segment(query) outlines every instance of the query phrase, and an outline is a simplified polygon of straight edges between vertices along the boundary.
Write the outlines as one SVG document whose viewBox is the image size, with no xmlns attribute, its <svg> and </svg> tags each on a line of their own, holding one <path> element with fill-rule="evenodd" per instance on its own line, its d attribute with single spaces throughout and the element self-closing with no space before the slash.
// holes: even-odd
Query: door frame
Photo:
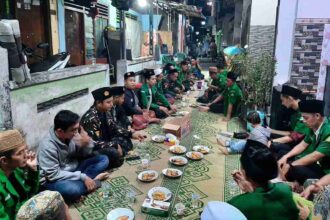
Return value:
<svg viewBox="0 0 330 220">
<path fill-rule="evenodd" d="M 64 14 L 66 10 L 68 10 L 76 12 L 81 13 L 82 17 L 82 24 L 83 40 L 83 49 L 82 47 L 84 55 L 83 58 L 83 65 L 86 65 L 86 60 L 87 62 L 86 55 L 86 45 L 85 28 L 85 21 L 84 16 L 86 11 L 85 8 L 81 9 L 79 9 L 72 7 L 68 6 L 64 6 Z M 64 15 L 65 17 L 65 14 Z M 66 31 L 66 28 L 65 29 Z"/>
</svg>

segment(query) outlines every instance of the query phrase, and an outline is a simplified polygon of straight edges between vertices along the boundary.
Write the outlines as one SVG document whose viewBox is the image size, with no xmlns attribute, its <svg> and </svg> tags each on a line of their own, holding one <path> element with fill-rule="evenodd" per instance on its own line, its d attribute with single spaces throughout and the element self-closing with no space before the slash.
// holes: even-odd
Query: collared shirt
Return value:
<svg viewBox="0 0 330 220">
<path fill-rule="evenodd" d="M 325 173 L 330 173 L 330 123 L 329 119 L 325 118 L 323 122 L 320 126 L 315 132 L 311 129 L 309 129 L 309 133 L 305 135 L 304 142 L 308 144 L 308 147 L 300 154 L 296 156 L 297 160 L 307 155 L 316 151 L 324 155 L 318 162 L 318 163 L 322 168 Z"/>
<path fill-rule="evenodd" d="M 238 112 L 237 113 L 238 107 L 243 97 L 242 91 L 241 90 L 235 82 L 231 87 L 227 87 L 225 90 L 223 94 L 224 100 L 224 115 L 227 116 L 227 113 L 229 104 L 231 104 L 233 105 L 232 116 L 237 116 Z"/>
<path fill-rule="evenodd" d="M 293 199 L 293 195 L 291 190 L 289 186 L 283 183 L 278 183 L 274 184 L 270 183 L 266 189 L 260 187 L 256 188 L 254 192 L 246 193 L 236 196 L 227 202 L 240 210 L 249 220 L 259 220 L 263 219 L 272 220 L 299 220 L 299 211 Z"/>
</svg>

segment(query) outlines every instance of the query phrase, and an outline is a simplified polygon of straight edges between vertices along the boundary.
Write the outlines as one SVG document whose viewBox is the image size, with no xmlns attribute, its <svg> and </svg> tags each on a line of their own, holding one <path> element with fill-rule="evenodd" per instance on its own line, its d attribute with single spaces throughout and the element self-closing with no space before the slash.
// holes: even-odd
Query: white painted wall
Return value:
<svg viewBox="0 0 330 220">
<path fill-rule="evenodd" d="M 296 18 L 330 18 L 330 0 L 281 0 L 279 16 L 277 31 L 277 35 L 276 48 L 275 54 L 277 61 L 276 72 L 277 70 L 277 75 L 274 80 L 275 85 L 278 84 L 282 84 L 288 81 L 290 77 L 291 67 L 292 47 L 293 43 L 294 27 Z"/>
<path fill-rule="evenodd" d="M 276 21 L 276 9 L 278 4 L 278 0 L 252 0 L 251 13 L 251 21 L 250 26 L 256 25 L 275 25 Z M 295 1 L 293 0 L 285 0 L 288 1 Z"/>
<path fill-rule="evenodd" d="M 328 0 L 297 0 L 299 1 L 298 5 L 297 18 L 330 18 L 330 1 Z"/>
<path fill-rule="evenodd" d="M 274 85 L 283 84 L 289 80 L 291 68 L 291 62 L 293 43 L 293 39 L 295 22 L 297 11 L 297 6 L 298 0 L 282 0 L 280 6 L 277 31 L 275 56 L 277 60 L 276 71 L 277 75 L 275 77 L 274 81 Z M 309 0 L 305 1 L 313 2 Z"/>
</svg>

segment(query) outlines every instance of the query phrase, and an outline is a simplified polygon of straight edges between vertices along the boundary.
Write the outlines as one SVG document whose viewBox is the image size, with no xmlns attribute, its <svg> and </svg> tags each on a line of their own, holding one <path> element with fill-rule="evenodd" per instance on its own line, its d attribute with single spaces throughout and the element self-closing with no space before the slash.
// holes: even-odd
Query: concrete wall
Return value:
<svg viewBox="0 0 330 220">
<path fill-rule="evenodd" d="M 11 118 L 9 92 L 10 94 L 9 83 L 8 60 L 7 49 L 0 47 L 0 64 L 1 68 L 0 75 L 0 130 L 9 129 L 7 128 L 12 128 L 12 123 Z"/>
<path fill-rule="evenodd" d="M 277 0 L 252 0 L 251 11 L 251 15 L 249 37 L 249 50 L 252 55 L 257 58 L 259 56 L 263 53 L 267 52 L 272 54 L 274 49 L 275 33 L 276 16 L 277 6 Z"/>
<path fill-rule="evenodd" d="M 12 108 L 12 119 L 14 128 L 22 129 L 26 135 L 26 140 L 29 146 L 33 148 L 37 146 L 42 137 L 46 135 L 50 127 L 53 123 L 53 119 L 57 112 L 63 109 L 67 109 L 75 112 L 81 115 L 93 104 L 93 99 L 90 92 L 97 88 L 109 85 L 107 66 L 105 65 L 99 65 L 105 67 L 98 68 L 97 72 L 82 72 L 81 76 L 80 74 L 75 75 L 68 73 L 61 74 L 63 78 L 59 78 L 38 84 L 34 84 L 23 87 L 14 88 L 10 93 L 10 96 Z M 84 89 L 89 88 L 89 94 L 63 103 L 41 112 L 37 113 L 37 104 L 43 102 Z M 82 66 L 80 67 L 74 67 L 77 69 L 71 71 L 76 74 L 78 69 L 80 72 L 82 68 L 89 68 Z"/>
<path fill-rule="evenodd" d="M 277 60 L 276 70 L 277 74 L 275 77 L 274 82 L 275 85 L 279 84 L 283 84 L 289 80 L 290 73 L 291 69 L 292 51 L 294 41 L 293 38 L 295 27 L 295 22 L 298 6 L 298 0 L 282 1 L 281 1 L 280 5 L 277 30 L 275 56 Z"/>
</svg>

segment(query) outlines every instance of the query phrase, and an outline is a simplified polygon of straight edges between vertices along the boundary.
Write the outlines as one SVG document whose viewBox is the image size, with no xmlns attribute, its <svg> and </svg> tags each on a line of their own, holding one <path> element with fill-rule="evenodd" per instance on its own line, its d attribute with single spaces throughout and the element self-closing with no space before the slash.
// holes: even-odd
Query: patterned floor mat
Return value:
<svg viewBox="0 0 330 220">
<path fill-rule="evenodd" d="M 239 192 L 238 188 L 233 194 L 233 190 L 228 190 L 230 185 L 230 171 L 239 167 L 238 155 L 232 155 L 225 158 L 217 149 L 215 135 L 221 130 L 237 131 L 241 129 L 241 125 L 235 119 L 228 123 L 224 123 L 218 115 L 210 113 L 202 113 L 197 111 L 197 109 L 192 109 L 192 132 L 179 143 L 184 146 L 189 150 L 195 145 L 200 144 L 209 146 L 210 152 L 202 161 L 190 161 L 185 167 L 174 167 L 183 171 L 184 175 L 177 179 L 169 179 L 161 175 L 155 182 L 149 183 L 142 183 L 137 180 L 138 167 L 141 161 L 131 161 L 127 162 L 119 169 L 111 173 L 111 178 L 108 182 L 110 185 L 110 197 L 105 199 L 101 194 L 102 188 L 88 196 L 83 203 L 76 204 L 70 209 L 77 215 L 75 219 L 84 219 L 92 220 L 105 219 L 108 212 L 112 209 L 120 207 L 130 208 L 134 210 L 136 220 L 143 219 L 151 220 L 168 219 L 185 219 L 190 220 L 199 219 L 199 215 L 206 203 L 213 200 L 227 200 Z M 146 196 L 148 190 L 156 186 L 162 186 L 168 188 L 173 194 L 171 201 L 170 216 L 162 218 L 141 213 L 141 205 Z M 173 165 L 168 163 L 168 158 L 173 155 L 168 152 L 168 147 L 162 144 L 157 144 L 150 142 L 146 142 L 146 148 L 151 157 L 151 168 L 161 174 L 162 169 L 169 167 L 173 167 Z M 184 203 L 187 208 L 184 216 L 178 217 L 173 207 L 179 202 Z M 150 135 L 161 134 L 162 130 L 161 125 L 152 125 L 146 130 Z M 198 194 L 200 198 L 197 208 L 192 208 L 191 203 L 191 197 L 192 193 Z M 126 198 L 127 192 L 134 192 L 136 196 L 136 202 L 131 205 Z"/>
</svg>

